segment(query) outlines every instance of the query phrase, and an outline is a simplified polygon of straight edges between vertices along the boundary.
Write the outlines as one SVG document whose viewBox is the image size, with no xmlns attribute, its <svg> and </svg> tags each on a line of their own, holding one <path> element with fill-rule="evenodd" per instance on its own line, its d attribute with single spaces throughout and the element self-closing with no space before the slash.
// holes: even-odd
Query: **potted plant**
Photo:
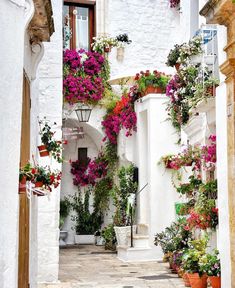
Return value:
<svg viewBox="0 0 235 288">
<path fill-rule="evenodd" d="M 63 159 L 62 158 L 62 145 L 61 141 L 58 141 L 54 139 L 54 134 L 56 133 L 51 131 L 51 127 L 49 125 L 46 121 L 39 121 L 40 128 L 40 132 L 39 133 L 41 137 L 41 141 L 43 144 L 44 145 L 38 146 L 39 152 L 41 157 L 48 156 L 50 153 L 54 159 L 60 163 L 62 163 Z"/>
<path fill-rule="evenodd" d="M 96 230 L 94 234 L 95 238 L 95 245 L 99 246 L 103 246 L 105 242 L 105 241 L 102 235 L 101 234 L 101 230 L 97 230 L 97 232 Z"/>
<path fill-rule="evenodd" d="M 171 49 L 167 57 L 167 60 L 166 65 L 172 67 L 176 66 L 175 67 L 177 71 L 178 71 L 180 67 L 180 45 L 176 44 L 174 47 L 174 49 Z"/>
<path fill-rule="evenodd" d="M 221 288 L 221 277 L 220 260 L 218 256 L 219 255 L 219 251 L 217 250 L 213 250 L 215 251 L 211 254 L 207 254 L 202 257 L 200 261 L 200 265 L 201 265 L 203 271 L 207 274 L 212 287 L 213 288 Z"/>
<path fill-rule="evenodd" d="M 94 244 L 95 240 L 94 235 L 95 231 L 99 230 L 102 222 L 101 215 L 95 212 L 90 212 L 89 201 L 90 196 L 90 192 L 89 190 L 85 191 L 84 197 L 82 197 L 82 195 L 81 191 L 72 196 L 71 205 L 72 209 L 77 213 L 71 218 L 75 223 L 74 228 L 76 232 L 75 239 L 75 243 L 78 244 Z"/>
<path fill-rule="evenodd" d="M 124 54 L 124 50 L 125 46 L 131 44 L 132 42 L 132 40 L 130 40 L 127 33 L 123 33 L 125 34 L 119 34 L 116 38 L 118 44 L 117 45 L 117 59 L 121 61 L 122 59 L 123 61 Z"/>
<path fill-rule="evenodd" d="M 152 93 L 165 93 L 166 89 L 166 86 L 170 78 L 169 76 L 162 72 L 155 70 L 152 73 L 148 70 L 144 71 L 146 72 L 141 71 L 141 72 L 136 74 L 135 79 L 136 83 L 138 86 L 138 92 L 140 92 L 143 96 Z"/>
<path fill-rule="evenodd" d="M 27 192 L 26 191 L 26 181 L 31 181 L 33 177 L 32 171 L 32 167 L 31 167 L 30 163 L 27 163 L 24 167 L 20 168 L 19 173 L 19 194 Z"/>
<path fill-rule="evenodd" d="M 207 277 L 202 268 L 200 264 L 200 261 L 202 257 L 206 254 L 205 249 L 206 251 L 207 241 L 209 241 L 205 238 L 203 239 L 193 240 L 190 242 L 189 249 L 183 254 L 182 258 L 183 268 L 184 270 L 187 274 L 189 278 L 190 284 L 192 288 L 206 288 L 207 286 Z"/>
<path fill-rule="evenodd" d="M 108 250 L 115 251 L 116 249 L 116 245 L 117 241 L 114 229 L 114 225 L 112 224 L 110 224 L 104 228 L 103 229 L 101 232 L 101 234 L 105 241 L 105 249 Z"/>
<path fill-rule="evenodd" d="M 134 169 L 134 165 L 132 164 L 126 167 L 122 166 L 118 172 L 118 184 L 113 189 L 113 193 L 114 205 L 116 209 L 114 217 L 114 229 L 116 234 L 117 242 L 119 246 L 124 246 L 128 245 L 128 238 L 131 234 L 131 217 L 132 209 L 130 209 L 129 202 L 130 196 L 135 194 L 137 190 L 137 183 L 133 181 Z M 135 230 L 136 226 L 134 225 L 133 229 Z"/>
<path fill-rule="evenodd" d="M 70 210 L 70 202 L 68 198 L 66 197 L 63 198 L 65 199 L 61 199 L 60 202 L 60 217 L 59 222 L 60 234 L 59 245 L 61 246 L 65 246 L 66 244 L 65 242 L 68 232 L 64 230 L 62 230 L 62 228 L 64 224 L 66 218 L 69 214 Z"/>
<path fill-rule="evenodd" d="M 111 52 L 112 47 L 117 47 L 118 43 L 117 39 L 113 37 L 107 36 L 101 36 L 103 35 L 97 37 L 93 37 L 94 42 L 93 42 L 91 46 L 92 46 L 93 51 L 95 51 L 102 54 Z"/>
</svg>

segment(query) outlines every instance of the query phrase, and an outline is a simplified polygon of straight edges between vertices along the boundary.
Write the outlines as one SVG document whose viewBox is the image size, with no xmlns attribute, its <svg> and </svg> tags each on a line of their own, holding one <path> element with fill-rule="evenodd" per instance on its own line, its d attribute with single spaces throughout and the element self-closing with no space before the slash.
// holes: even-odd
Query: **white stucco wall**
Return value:
<svg viewBox="0 0 235 288">
<path fill-rule="evenodd" d="M 227 162 L 227 108 L 226 91 L 225 76 L 220 73 L 221 85 L 217 88 L 216 103 L 216 108 L 217 142 L 217 167 L 218 189 L 218 197 L 219 219 L 218 244 L 218 248 L 220 252 L 221 262 L 222 283 L 221 287 L 231 287 L 231 266 L 230 243 L 229 223 L 229 219 L 228 192 Z M 219 66 L 226 60 L 226 54 L 223 49 L 226 45 L 227 41 L 227 34 L 226 27 L 218 25 L 218 48 L 219 54 L 218 53 Z"/>
<path fill-rule="evenodd" d="M 1 119 L 0 123 L 2 152 L 0 154 L 0 171 L 1 169 L 0 182 L 1 189 L 0 198 L 0 239 L 1 243 L 0 256 L 0 287 L 5 288 L 17 288 L 18 262 L 18 205 L 19 199 L 18 192 L 18 188 L 20 152 L 21 126 L 22 96 L 23 62 L 24 36 L 24 1 L 15 1 L 15 3 L 7 0 L 1 1 L 0 17 L 1 21 L 0 27 L 1 37 L 0 53 L 1 55 L 0 98 L 0 107 Z"/>
<path fill-rule="evenodd" d="M 160 0 L 156 1 L 148 0 L 144 2 L 140 0 L 112 0 L 107 8 L 108 12 L 108 23 L 107 32 L 112 36 L 116 36 L 123 33 L 127 33 L 132 42 L 131 44 L 126 46 L 123 62 L 116 60 L 116 48 L 112 49 L 109 58 L 111 62 L 111 77 L 115 78 L 123 75 L 127 76 L 134 75 L 142 70 L 150 69 L 151 70 L 157 69 L 163 71 L 174 71 L 165 65 L 166 60 L 169 50 L 173 48 L 174 44 L 179 42 L 180 28 L 180 13 L 175 9 L 169 8 L 169 2 L 166 0 Z"/>
<path fill-rule="evenodd" d="M 51 37 L 51 41 L 44 44 L 44 54 L 42 60 L 39 65 L 37 73 L 37 79 L 31 84 L 32 102 L 32 111 L 31 140 L 32 152 L 41 166 L 50 165 L 52 170 L 57 169 L 61 169 L 61 165 L 54 160 L 47 157 L 40 158 L 36 147 L 41 144 L 38 132 L 39 129 L 37 115 L 41 120 L 44 117 L 49 120 L 51 125 L 55 122 L 57 123 L 55 136 L 59 141 L 61 138 L 62 114 L 62 1 L 53 0 L 52 2 L 55 31 Z M 48 197 L 37 197 L 38 214 L 34 216 L 34 221 L 37 221 L 37 236 L 32 236 L 37 241 L 38 253 L 38 261 L 37 266 L 38 269 L 37 282 L 54 282 L 58 280 L 59 256 L 59 209 L 60 187 L 52 191 Z"/>
<path fill-rule="evenodd" d="M 138 223 L 148 224 L 149 226 L 150 245 L 154 251 L 152 257 L 154 259 L 160 259 L 162 254 L 160 247 L 154 246 L 154 235 L 169 226 L 175 219 L 175 214 L 174 203 L 179 200 L 179 198 L 172 184 L 172 171 L 164 168 L 164 165 L 157 165 L 161 157 L 167 154 L 176 153 L 179 151 L 179 146 L 175 144 L 178 139 L 174 129 L 169 121 L 166 121 L 167 117 L 167 113 L 165 109 L 166 96 L 162 95 L 151 94 L 144 97 L 142 102 L 136 102 L 137 122 L 137 126 L 138 130 L 136 135 L 137 155 L 136 164 L 139 169 L 139 190 L 148 182 L 148 186 L 138 195 L 137 202 Z"/>
</svg>

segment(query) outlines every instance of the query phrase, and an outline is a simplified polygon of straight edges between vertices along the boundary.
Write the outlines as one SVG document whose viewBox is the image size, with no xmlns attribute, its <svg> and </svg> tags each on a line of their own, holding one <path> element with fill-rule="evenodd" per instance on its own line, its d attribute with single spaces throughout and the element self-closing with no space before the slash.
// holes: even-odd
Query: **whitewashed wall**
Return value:
<svg viewBox="0 0 235 288">
<path fill-rule="evenodd" d="M 179 41 L 180 29 L 180 13 L 175 9 L 169 8 L 169 0 L 160 0 L 156 1 L 150 0 L 143 1 L 139 0 L 112 0 L 107 7 L 108 13 L 108 26 L 106 29 L 111 36 L 117 36 L 118 34 L 127 33 L 133 44 L 131 44 L 126 47 L 123 61 L 117 61 L 116 56 L 116 48 L 113 49 L 110 56 L 111 66 L 111 77 L 116 78 L 123 75 L 127 76 L 134 75 L 142 70 L 150 69 L 151 70 L 157 69 L 163 71 L 173 71 L 165 65 L 166 59 L 169 51 L 176 43 L 180 43 L 181 39 Z"/>
<path fill-rule="evenodd" d="M 18 262 L 18 203 L 19 199 L 18 192 L 18 188 L 20 152 L 21 124 L 22 100 L 23 59 L 24 43 L 24 1 L 13 1 L 3 0 L 1 2 L 0 17 L 1 21 L 0 25 L 1 37 L 0 54 L 1 54 L 0 101 L 0 109 L 1 119 L 0 123 L 1 135 L 0 170 L 1 170 L 0 181 L 1 190 L 0 197 L 0 240 L 1 244 L 0 255 L 0 287 L 5 288 L 17 288 Z"/>
<path fill-rule="evenodd" d="M 218 197 L 219 219 L 218 244 L 218 248 L 220 252 L 221 262 L 221 266 L 222 280 L 221 287 L 231 287 L 231 266 L 230 243 L 229 223 L 229 219 L 228 194 L 228 188 L 227 165 L 227 107 L 226 92 L 225 75 L 220 74 L 221 85 L 217 88 L 216 103 L 217 146 L 217 167 L 218 189 Z M 226 27 L 218 25 L 218 48 L 219 54 L 218 53 L 219 66 L 226 60 L 226 54 L 223 49 L 226 45 L 227 41 L 227 32 Z"/>
<path fill-rule="evenodd" d="M 44 55 L 38 69 L 37 78 L 31 86 L 32 96 L 32 125 L 31 127 L 32 151 L 40 165 L 51 165 L 51 169 L 61 169 L 61 165 L 48 157 L 40 158 L 36 146 L 40 144 L 40 138 L 38 134 L 39 129 L 37 115 L 41 120 L 44 116 L 51 121 L 50 124 L 57 123 L 55 136 L 58 140 L 61 138 L 62 112 L 62 1 L 53 0 L 52 2 L 55 31 L 51 38 L 51 42 L 44 44 Z M 60 187 L 51 192 L 49 197 L 38 197 L 37 201 L 38 209 L 38 215 L 36 215 L 34 221 L 37 221 L 37 236 L 34 236 L 34 240 L 37 239 L 38 253 L 38 273 L 37 282 L 52 282 L 58 280 L 59 256 L 59 209 Z"/>
</svg>

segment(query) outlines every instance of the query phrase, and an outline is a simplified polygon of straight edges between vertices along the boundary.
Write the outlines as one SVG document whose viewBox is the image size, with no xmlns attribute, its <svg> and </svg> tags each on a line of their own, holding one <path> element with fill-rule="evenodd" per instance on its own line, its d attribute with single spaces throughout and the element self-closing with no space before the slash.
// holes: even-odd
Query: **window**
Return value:
<svg viewBox="0 0 235 288">
<path fill-rule="evenodd" d="M 64 19 L 64 23 L 71 29 L 72 34 L 70 42 L 66 48 L 75 49 L 81 49 L 90 50 L 92 41 L 92 39 L 95 35 L 95 1 L 75 0 L 71 0 L 69 1 L 64 1 L 63 14 Z"/>
<path fill-rule="evenodd" d="M 78 148 L 78 159 L 79 165 L 84 166 L 86 166 L 88 164 L 87 149 L 88 148 Z"/>
</svg>

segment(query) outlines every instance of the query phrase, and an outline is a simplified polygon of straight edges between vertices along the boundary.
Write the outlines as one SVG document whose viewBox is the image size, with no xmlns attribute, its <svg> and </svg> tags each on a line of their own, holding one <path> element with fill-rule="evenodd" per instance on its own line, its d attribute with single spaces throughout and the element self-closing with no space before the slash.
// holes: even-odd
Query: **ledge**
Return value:
<svg viewBox="0 0 235 288">
<path fill-rule="evenodd" d="M 35 8 L 35 12 L 33 17 L 29 25 L 28 30 L 30 38 L 30 42 L 34 45 L 39 43 L 40 42 L 48 42 L 50 41 L 50 37 L 53 33 L 55 31 L 54 28 L 54 23 L 52 15 L 53 15 L 51 0 L 33 0 Z"/>
<path fill-rule="evenodd" d="M 207 21 L 207 23 L 214 24 L 218 24 L 227 26 L 230 24 L 235 12 L 235 6 L 232 2 L 232 0 L 209 0 L 204 6 L 199 13 L 200 15 L 205 17 Z"/>
</svg>

